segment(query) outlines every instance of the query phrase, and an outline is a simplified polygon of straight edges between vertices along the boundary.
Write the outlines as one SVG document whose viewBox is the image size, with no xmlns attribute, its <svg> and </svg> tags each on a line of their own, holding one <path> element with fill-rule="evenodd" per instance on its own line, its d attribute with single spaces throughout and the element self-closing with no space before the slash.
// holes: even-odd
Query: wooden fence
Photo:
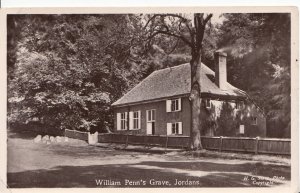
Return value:
<svg viewBox="0 0 300 193">
<path fill-rule="evenodd" d="M 210 150 L 225 151 L 241 152 L 245 152 L 259 154 L 291 155 L 291 139 L 264 138 L 259 138 L 237 137 L 214 137 L 202 136 L 201 139 L 203 148 Z M 186 136 L 174 136 L 150 135 L 131 135 L 117 134 L 98 134 L 98 143 L 119 143 L 127 145 L 135 145 L 156 146 L 168 148 L 189 148 L 190 144 L 190 137 Z M 71 138 L 75 138 L 83 140 L 88 141 L 88 133 L 69 130 L 66 130 L 65 135 Z"/>
<path fill-rule="evenodd" d="M 82 132 L 74 130 L 70 130 L 66 129 L 65 132 L 65 136 L 71 138 L 79 139 L 81 140 L 88 141 L 88 132 Z"/>
</svg>

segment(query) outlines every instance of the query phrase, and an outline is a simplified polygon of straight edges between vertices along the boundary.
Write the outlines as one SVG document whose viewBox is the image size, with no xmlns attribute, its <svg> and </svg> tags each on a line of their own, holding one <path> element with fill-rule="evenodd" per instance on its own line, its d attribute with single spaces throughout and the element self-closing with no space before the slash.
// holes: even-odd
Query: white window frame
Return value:
<svg viewBox="0 0 300 193">
<path fill-rule="evenodd" d="M 171 112 L 181 111 L 180 110 L 179 103 L 179 99 L 172 99 L 171 102 Z"/>
<path fill-rule="evenodd" d="M 133 130 L 141 129 L 139 128 L 139 124 L 140 118 L 139 111 L 134 111 L 133 114 Z"/>
<path fill-rule="evenodd" d="M 208 98 L 206 99 L 205 100 L 205 107 L 207 108 L 211 108 L 211 100 L 212 99 Z"/>
<path fill-rule="evenodd" d="M 120 126 L 121 124 L 120 130 L 126 130 L 127 128 L 127 116 L 126 118 L 127 114 L 128 113 L 124 112 L 122 114 L 121 112 L 120 119 L 120 124 L 121 122 Z"/>
<path fill-rule="evenodd" d="M 181 111 L 181 98 L 173 98 L 175 99 L 166 100 L 166 112 L 176 112 Z"/>
<path fill-rule="evenodd" d="M 244 106 L 244 101 L 236 101 L 236 109 L 241 110 Z"/>
<path fill-rule="evenodd" d="M 147 120 L 146 129 L 147 135 L 153 135 L 153 131 L 152 128 L 154 123 L 154 128 L 156 127 L 155 123 L 156 119 L 156 109 L 148 109 L 150 110 L 146 110 L 146 122 Z"/>
<path fill-rule="evenodd" d="M 258 120 L 257 117 L 251 117 L 251 124 L 253 125 L 257 125 Z"/>
<path fill-rule="evenodd" d="M 171 123 L 167 123 L 167 135 L 182 135 L 182 122 L 173 122 Z"/>
<path fill-rule="evenodd" d="M 179 133 L 179 123 L 177 122 L 173 123 L 172 124 L 172 135 L 178 135 Z"/>
<path fill-rule="evenodd" d="M 181 99 L 182 98 L 176 98 L 172 99 L 166 100 L 166 112 L 176 112 L 181 111 L 182 107 L 181 102 L 182 104 Z M 174 106 L 175 104 L 175 109 L 172 109 L 173 105 L 171 104 L 175 103 Z"/>
<path fill-rule="evenodd" d="M 147 116 L 147 122 L 155 122 L 156 118 L 156 110 L 155 109 L 154 109 L 147 110 L 147 114 L 146 112 Z M 149 120 L 149 116 L 150 114 L 150 118 Z"/>
</svg>

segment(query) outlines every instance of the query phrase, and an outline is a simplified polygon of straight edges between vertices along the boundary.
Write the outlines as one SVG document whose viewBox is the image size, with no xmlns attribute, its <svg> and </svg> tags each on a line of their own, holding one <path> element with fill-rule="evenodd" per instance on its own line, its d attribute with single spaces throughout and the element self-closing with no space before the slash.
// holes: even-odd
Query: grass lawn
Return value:
<svg viewBox="0 0 300 193">
<path fill-rule="evenodd" d="M 291 169 L 289 164 L 281 163 L 234 159 L 199 157 L 181 153 L 176 153 L 158 154 L 128 151 L 116 150 L 108 148 L 101 148 L 87 145 L 85 142 L 71 139 L 69 142 L 52 144 L 34 143 L 31 137 L 22 138 L 9 136 L 8 141 L 8 185 L 10 188 L 45 187 L 156 187 L 232 187 L 271 186 L 286 186 L 290 184 L 290 171 Z"/>
</svg>

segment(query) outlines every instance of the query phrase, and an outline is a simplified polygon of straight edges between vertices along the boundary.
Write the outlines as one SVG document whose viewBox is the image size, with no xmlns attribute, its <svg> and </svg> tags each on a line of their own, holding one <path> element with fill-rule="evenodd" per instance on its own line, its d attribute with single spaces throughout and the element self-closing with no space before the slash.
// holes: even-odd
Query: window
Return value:
<svg viewBox="0 0 300 193">
<path fill-rule="evenodd" d="M 257 117 L 252 117 L 251 120 L 251 124 L 253 125 L 257 125 Z"/>
<path fill-rule="evenodd" d="M 205 102 L 206 109 L 207 108 L 211 108 L 211 100 L 210 99 L 206 99 Z"/>
<path fill-rule="evenodd" d="M 179 134 L 179 124 L 177 123 L 172 123 L 172 134 Z"/>
<path fill-rule="evenodd" d="M 121 130 L 125 130 L 126 128 L 126 113 L 121 113 Z"/>
<path fill-rule="evenodd" d="M 239 128 L 239 132 L 240 134 L 244 134 L 245 132 L 245 130 L 244 125 L 240 125 Z"/>
<path fill-rule="evenodd" d="M 182 133 L 182 122 L 176 122 L 172 123 L 167 123 L 167 135 L 181 135 Z"/>
<path fill-rule="evenodd" d="M 244 102 L 242 101 L 237 101 L 236 104 L 236 109 L 241 110 L 244 106 Z"/>
<path fill-rule="evenodd" d="M 150 110 L 147 110 L 147 118 L 146 131 L 147 135 L 154 135 L 155 133 L 155 122 L 156 110 L 154 109 Z"/>
<path fill-rule="evenodd" d="M 139 129 L 139 112 L 137 111 L 135 112 L 133 112 L 133 129 Z"/>
<path fill-rule="evenodd" d="M 166 100 L 166 112 L 172 112 L 181 111 L 181 98 L 176 98 L 178 99 Z"/>
<path fill-rule="evenodd" d="M 130 111 L 129 114 L 129 130 L 136 130 L 141 128 L 141 111 Z"/>
<path fill-rule="evenodd" d="M 153 110 L 147 110 L 147 122 L 155 122 L 155 109 L 151 109 Z"/>
<path fill-rule="evenodd" d="M 179 103 L 178 105 L 179 102 L 178 101 L 180 100 L 176 99 L 175 100 L 171 100 L 171 111 L 178 111 L 179 109 Z"/>
</svg>

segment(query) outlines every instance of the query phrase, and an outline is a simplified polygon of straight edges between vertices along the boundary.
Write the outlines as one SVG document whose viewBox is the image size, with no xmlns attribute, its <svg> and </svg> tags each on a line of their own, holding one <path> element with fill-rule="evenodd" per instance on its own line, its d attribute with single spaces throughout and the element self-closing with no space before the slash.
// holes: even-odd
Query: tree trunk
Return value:
<svg viewBox="0 0 300 193">
<path fill-rule="evenodd" d="M 201 132 L 200 134 L 201 128 L 200 112 L 201 110 L 201 86 L 200 82 L 201 62 L 201 53 L 202 52 L 198 51 L 197 52 L 192 54 L 192 59 L 190 63 L 191 67 L 191 91 L 190 96 L 191 116 L 191 124 L 192 122 L 191 129 L 191 149 L 196 150 L 203 149 L 201 142 Z"/>
</svg>

